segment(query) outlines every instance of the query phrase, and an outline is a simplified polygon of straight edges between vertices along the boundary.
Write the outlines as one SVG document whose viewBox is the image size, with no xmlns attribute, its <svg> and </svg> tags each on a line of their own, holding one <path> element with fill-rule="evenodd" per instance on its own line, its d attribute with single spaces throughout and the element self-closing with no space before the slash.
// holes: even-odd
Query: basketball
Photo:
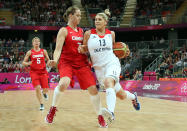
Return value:
<svg viewBox="0 0 187 131">
<path fill-rule="evenodd" d="M 116 42 L 113 46 L 113 51 L 116 56 L 121 59 L 127 57 L 129 55 L 130 51 L 128 45 L 124 44 L 126 43 L 120 42 Z"/>
</svg>

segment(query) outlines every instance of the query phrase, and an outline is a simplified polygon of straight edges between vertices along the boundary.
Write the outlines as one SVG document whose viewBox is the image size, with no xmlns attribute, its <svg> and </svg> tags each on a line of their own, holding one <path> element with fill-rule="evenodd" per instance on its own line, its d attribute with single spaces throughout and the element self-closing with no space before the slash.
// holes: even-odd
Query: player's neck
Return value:
<svg viewBox="0 0 187 131">
<path fill-rule="evenodd" d="M 96 29 L 97 34 L 100 35 L 105 35 L 105 28 L 101 28 L 103 29 Z"/>
<path fill-rule="evenodd" d="M 40 48 L 34 48 L 33 47 L 34 51 L 38 52 L 36 51 L 40 51 Z"/>
<path fill-rule="evenodd" d="M 68 22 L 68 26 L 72 28 L 74 31 L 79 31 L 77 29 L 77 25 L 76 25 L 69 23 Z"/>
</svg>

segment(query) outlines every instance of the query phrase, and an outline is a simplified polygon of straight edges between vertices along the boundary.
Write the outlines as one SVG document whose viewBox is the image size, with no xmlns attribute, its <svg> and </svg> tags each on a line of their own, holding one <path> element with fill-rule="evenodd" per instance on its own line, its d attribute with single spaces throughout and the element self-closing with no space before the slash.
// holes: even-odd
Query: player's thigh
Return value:
<svg viewBox="0 0 187 131">
<path fill-rule="evenodd" d="M 105 71 L 104 68 L 99 68 L 101 69 L 95 68 L 96 79 L 98 80 L 100 86 L 104 86 L 104 85 L 105 73 L 104 75 Z"/>
<path fill-rule="evenodd" d="M 96 85 L 96 81 L 94 77 L 93 72 L 91 72 L 91 70 L 89 66 L 84 66 L 86 67 L 83 67 L 77 70 L 74 70 L 76 76 L 79 82 L 80 86 L 80 88 L 84 90 L 92 86 L 95 86 Z"/>
<path fill-rule="evenodd" d="M 39 77 L 38 73 L 34 72 L 31 72 L 30 75 L 32 82 L 32 84 L 34 88 L 40 85 L 41 85 L 40 80 L 40 75 Z"/>
<path fill-rule="evenodd" d="M 58 69 L 60 76 L 60 78 L 59 85 L 63 87 L 65 86 L 67 88 L 69 85 L 72 79 L 73 73 L 73 69 L 70 63 L 62 63 L 64 62 L 58 64 Z"/>
<path fill-rule="evenodd" d="M 115 82 L 119 82 L 120 72 L 121 74 L 121 66 L 118 64 L 114 64 L 116 63 L 112 64 L 108 64 L 110 65 L 106 66 L 105 73 L 105 78 L 111 78 L 115 80 Z"/>
</svg>

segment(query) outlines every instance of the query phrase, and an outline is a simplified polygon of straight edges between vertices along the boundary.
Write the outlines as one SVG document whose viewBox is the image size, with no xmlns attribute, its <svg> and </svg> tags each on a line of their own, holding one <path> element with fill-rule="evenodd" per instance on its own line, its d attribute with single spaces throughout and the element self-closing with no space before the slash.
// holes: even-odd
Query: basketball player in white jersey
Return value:
<svg viewBox="0 0 187 131">
<path fill-rule="evenodd" d="M 115 42 L 115 34 L 114 32 L 107 29 L 106 28 L 108 20 L 108 18 L 107 14 L 110 15 L 110 14 L 109 10 L 105 10 L 105 13 L 98 13 L 95 18 L 95 23 L 96 29 L 92 29 L 88 31 L 85 32 L 84 38 L 83 45 L 78 48 L 80 49 L 78 49 L 80 53 L 84 53 L 88 51 L 90 55 L 95 72 L 98 80 L 100 84 L 104 86 L 106 90 L 106 97 L 107 109 L 105 108 L 103 109 L 103 113 L 107 118 L 110 123 L 114 120 L 114 112 L 116 101 L 116 96 L 122 100 L 126 98 L 132 100 L 133 105 L 136 110 L 140 110 L 140 105 L 137 99 L 137 97 L 136 93 L 133 94 L 128 91 L 124 91 L 121 87 L 120 83 L 119 82 L 119 78 L 121 70 L 121 66 L 119 60 L 115 55 L 113 52 L 113 45 Z"/>
</svg>

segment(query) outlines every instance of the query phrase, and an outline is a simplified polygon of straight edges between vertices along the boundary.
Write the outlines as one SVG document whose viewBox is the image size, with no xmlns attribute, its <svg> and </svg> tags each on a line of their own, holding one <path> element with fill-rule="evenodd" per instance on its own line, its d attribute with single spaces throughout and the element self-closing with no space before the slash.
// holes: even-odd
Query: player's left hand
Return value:
<svg viewBox="0 0 187 131">
<path fill-rule="evenodd" d="M 51 65 L 50 64 L 50 60 L 47 61 L 47 66 L 50 67 Z"/>
<path fill-rule="evenodd" d="M 86 45 L 79 45 L 78 50 L 78 52 L 82 54 L 86 53 L 85 49 L 86 47 Z"/>
<path fill-rule="evenodd" d="M 54 60 L 50 60 L 49 63 L 50 68 L 51 67 L 55 67 L 57 64 L 58 63 Z"/>
</svg>

